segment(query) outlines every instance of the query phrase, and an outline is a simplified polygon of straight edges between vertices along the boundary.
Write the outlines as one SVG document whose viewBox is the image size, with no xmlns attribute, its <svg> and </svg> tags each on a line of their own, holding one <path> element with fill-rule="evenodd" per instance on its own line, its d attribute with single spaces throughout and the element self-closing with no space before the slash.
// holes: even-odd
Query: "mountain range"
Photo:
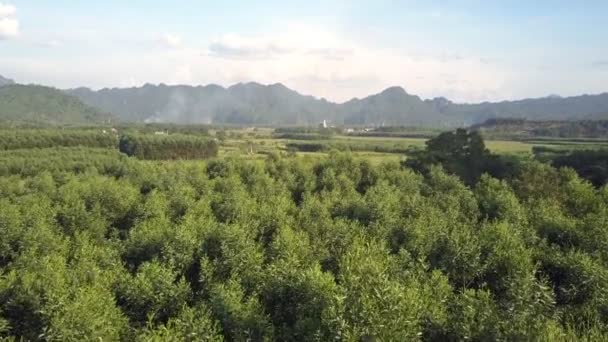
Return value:
<svg viewBox="0 0 608 342">
<path fill-rule="evenodd" d="M 86 88 L 79 88 L 66 91 L 89 105 L 112 113 L 125 120 L 151 122 L 255 124 L 264 125 L 315 125 L 325 120 L 336 125 L 400 125 L 449 127 L 475 124 L 491 118 L 525 118 L 531 120 L 557 120 L 608 119 L 608 93 L 561 98 L 557 96 L 494 103 L 460 104 L 441 97 L 423 101 L 419 96 L 408 94 L 402 87 L 391 87 L 379 93 L 360 99 L 355 99 L 342 103 L 336 103 L 301 94 L 280 84 L 264 85 L 252 82 L 238 84 L 225 88 L 217 85 L 197 86 L 175 86 L 147 84 L 141 87 L 104 89 L 97 91 Z"/>
<path fill-rule="evenodd" d="M 78 88 L 53 92 L 53 97 L 64 95 L 66 103 L 80 102 L 89 119 L 96 120 L 104 118 L 101 113 L 110 113 L 119 120 L 131 122 L 168 122 L 185 124 L 201 123 L 256 125 L 316 125 L 325 120 L 331 124 L 367 126 L 395 125 L 448 127 L 472 125 L 493 118 L 522 118 L 530 120 L 581 120 L 608 119 L 608 93 L 570 97 L 551 96 L 543 98 L 472 104 L 455 103 L 445 98 L 423 99 L 415 95 L 409 94 L 401 87 L 391 87 L 379 93 L 360 99 L 356 98 L 343 103 L 336 103 L 299 93 L 279 83 L 268 85 L 251 82 L 236 84 L 227 88 L 218 85 L 194 86 L 183 85 L 147 84 L 140 87 L 122 88 L 108 88 L 97 90 Z M 42 91 L 39 86 L 27 85 L 19 91 L 31 88 L 34 93 Z M 0 86 L 11 84 L 11 80 L 0 77 Z M 0 114 L 6 111 L 1 108 L 7 105 L 0 102 Z M 42 87 L 49 93 L 54 89 Z"/>
</svg>

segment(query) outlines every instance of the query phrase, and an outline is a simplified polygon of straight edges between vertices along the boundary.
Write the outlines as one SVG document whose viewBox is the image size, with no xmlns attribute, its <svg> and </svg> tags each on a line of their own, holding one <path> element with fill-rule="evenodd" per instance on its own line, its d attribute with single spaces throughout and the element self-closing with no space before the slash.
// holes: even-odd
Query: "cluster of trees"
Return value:
<svg viewBox="0 0 608 342">
<path fill-rule="evenodd" d="M 22 130 L 14 130 L 4 129 L 0 130 L 0 150 L 27 149 L 33 148 L 64 147 L 75 147 L 114 148 L 118 146 L 118 136 L 107 130 L 104 134 L 102 128 L 94 130 L 66 130 L 48 129 Z"/>
<path fill-rule="evenodd" d="M 567 138 L 604 138 L 608 137 L 608 120 L 590 120 L 538 121 L 514 118 L 493 118 L 479 124 L 473 125 L 472 129 L 481 131 L 486 135 L 492 136 L 529 138 L 540 137 Z"/>
<path fill-rule="evenodd" d="M 121 123 L 115 127 L 122 132 L 134 132 L 144 134 L 153 134 L 156 132 L 167 132 L 171 134 L 203 135 L 204 136 L 209 135 L 210 125 L 204 124 L 188 124 L 162 123 L 130 124 Z"/>
<path fill-rule="evenodd" d="M 478 131 L 469 131 L 465 129 L 458 129 L 454 132 L 450 131 L 442 133 L 426 142 L 426 148 L 422 150 L 410 150 L 404 165 L 424 174 L 428 174 L 435 165 L 441 165 L 447 172 L 459 176 L 466 185 L 475 185 L 484 173 L 500 179 L 511 177 L 518 171 L 517 159 L 492 154 L 486 147 L 482 137 Z"/>
<path fill-rule="evenodd" d="M 559 154 L 551 161 L 555 167 L 569 167 L 577 171 L 578 174 L 589 181 L 597 187 L 600 187 L 604 185 L 608 182 L 608 149 L 602 149 L 598 150 L 586 150 L 574 151 L 564 154 Z"/>
<path fill-rule="evenodd" d="M 516 175 L 503 181 L 485 174 L 469 186 L 435 165 L 421 174 L 394 162 L 375 166 L 343 153 L 334 153 L 319 161 L 271 155 L 263 162 L 227 159 L 204 162 L 147 162 L 125 159 L 123 173 L 110 174 L 92 165 L 79 174 L 64 166 L 42 167 L 36 174 L 0 176 L 0 337 L 30 340 L 225 341 L 301 340 L 392 341 L 423 340 L 607 340 L 608 332 L 608 187 L 597 189 L 571 171 L 532 161 L 523 163 Z M 483 149 L 472 147 L 466 156 L 486 155 Z M 476 141 L 474 136 L 467 136 L 467 146 Z M 50 158 L 49 163 L 64 162 Z"/>
<path fill-rule="evenodd" d="M 129 134 L 120 137 L 119 150 L 129 156 L 134 156 L 140 159 L 157 160 L 188 159 L 203 159 L 217 156 L 219 145 L 212 139 L 197 136 L 176 134 L 168 135 L 153 135 Z"/>
<path fill-rule="evenodd" d="M 328 152 L 333 150 L 340 151 L 364 151 L 388 153 L 409 153 L 411 149 L 409 142 L 389 141 L 379 141 L 351 140 L 341 139 L 336 141 L 332 140 L 318 141 L 313 142 L 303 141 L 296 141 L 287 143 L 286 148 L 291 151 L 310 152 Z"/>
<path fill-rule="evenodd" d="M 129 162 L 127 157 L 114 149 L 87 148 L 85 147 L 56 147 L 54 148 L 32 149 L 25 149 L 5 151 L 0 153 L 0 176 L 18 175 L 27 176 L 32 176 L 36 175 L 42 171 L 59 172 L 82 173 L 92 169 L 106 175 L 118 177 L 123 174 L 127 163 Z"/>
</svg>

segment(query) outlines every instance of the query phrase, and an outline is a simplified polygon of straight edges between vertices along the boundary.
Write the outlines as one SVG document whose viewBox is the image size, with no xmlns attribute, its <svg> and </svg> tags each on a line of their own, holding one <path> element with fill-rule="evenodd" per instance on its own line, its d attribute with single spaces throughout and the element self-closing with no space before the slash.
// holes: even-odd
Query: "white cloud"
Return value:
<svg viewBox="0 0 608 342">
<path fill-rule="evenodd" d="M 234 34 L 227 34 L 212 41 L 205 53 L 210 56 L 222 58 L 259 59 L 269 59 L 300 56 L 314 56 L 331 59 L 340 59 L 353 52 L 351 48 L 344 47 L 345 43 L 341 38 L 330 32 L 321 29 L 300 24 L 292 24 L 286 26 L 281 32 L 269 35 L 249 36 Z"/>
<path fill-rule="evenodd" d="M 294 52 L 293 48 L 278 40 L 269 39 L 265 37 L 249 37 L 233 34 L 227 34 L 215 40 L 209 45 L 207 55 L 224 58 L 233 58 L 258 59 L 273 58 L 282 55 Z"/>
<path fill-rule="evenodd" d="M 13 5 L 8 4 L 0 3 L 0 18 L 1 18 L 7 17 L 15 15 L 17 10 L 15 6 Z"/>
<path fill-rule="evenodd" d="M 16 14 L 16 7 L 12 5 L 8 4 L 0 3 L 0 40 L 9 39 L 15 37 L 19 34 L 19 23 L 18 19 L 13 16 Z"/>
<path fill-rule="evenodd" d="M 40 46 L 50 48 L 55 48 L 60 47 L 64 44 L 59 40 L 55 39 L 51 39 L 49 40 L 43 41 L 39 43 Z"/>
<path fill-rule="evenodd" d="M 511 71 L 493 62 L 482 62 L 478 55 L 474 57 L 452 53 L 443 53 L 422 55 L 385 45 L 377 46 L 356 36 L 342 34 L 316 26 L 296 24 L 284 26 L 283 30 L 266 34 L 250 35 L 228 34 L 209 40 L 205 49 L 183 43 L 180 37 L 169 34 L 164 36 L 164 45 L 178 48 L 140 52 L 136 49 L 119 49 L 110 56 L 86 56 L 87 64 L 81 64 L 82 55 L 74 54 L 60 58 L 39 59 L 32 56 L 27 60 L 17 57 L 12 61 L 0 57 L 0 64 L 17 69 L 22 80 L 65 87 L 90 86 L 97 88 L 151 83 L 188 84 L 205 84 L 214 83 L 227 86 L 237 82 L 255 81 L 269 84 L 279 82 L 302 93 L 337 101 L 346 101 L 353 97 L 363 97 L 395 85 L 403 86 L 409 92 L 425 98 L 443 95 L 458 101 L 478 101 L 510 98 L 512 93 L 506 91 L 507 85 L 514 86 Z M 79 69 L 73 65 L 83 65 Z"/>
<path fill-rule="evenodd" d="M 171 48 L 178 48 L 182 46 L 183 42 L 182 37 L 178 35 L 169 33 L 166 33 L 161 35 L 158 41 L 165 46 Z"/>
<path fill-rule="evenodd" d="M 17 19 L 11 18 L 0 18 L 0 40 L 13 38 L 17 36 L 19 33 L 19 22 Z"/>
<path fill-rule="evenodd" d="M 425 97 L 448 95 L 457 101 L 481 101 L 491 99 L 502 91 L 510 78 L 508 71 L 492 63 L 482 63 L 479 57 L 470 57 L 455 53 L 440 52 L 435 55 L 413 54 L 407 51 L 389 46 L 378 46 L 330 31 L 304 25 L 288 25 L 280 32 L 268 35 L 248 36 L 232 34 L 213 40 L 199 62 L 190 62 L 193 75 L 199 69 L 214 65 L 225 72 L 212 82 L 234 82 L 251 80 L 266 83 L 282 82 L 298 91 L 338 101 L 344 101 L 354 97 L 361 97 L 380 91 L 389 86 L 398 85 L 404 86 L 408 92 Z M 201 72 L 200 75 L 210 76 L 210 72 Z"/>
</svg>

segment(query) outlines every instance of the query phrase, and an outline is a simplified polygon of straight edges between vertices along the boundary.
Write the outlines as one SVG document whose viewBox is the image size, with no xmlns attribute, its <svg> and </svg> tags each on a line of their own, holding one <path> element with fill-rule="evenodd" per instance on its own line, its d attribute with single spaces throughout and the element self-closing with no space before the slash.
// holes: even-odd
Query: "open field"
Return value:
<svg viewBox="0 0 608 342">
<path fill-rule="evenodd" d="M 379 163 L 383 161 L 398 161 L 404 159 L 409 149 L 423 149 L 428 138 L 396 137 L 383 137 L 340 135 L 334 135 L 310 140 L 278 138 L 273 136 L 271 129 L 257 129 L 256 131 L 236 130 L 228 131 L 228 138 L 220 144 L 219 157 L 239 157 L 249 159 L 256 159 L 261 158 L 270 153 L 294 153 L 299 156 L 321 157 L 326 156 L 331 150 L 350 151 L 354 157 L 367 159 L 374 163 Z M 550 139 L 518 140 L 486 140 L 486 146 L 492 153 L 518 155 L 531 155 L 534 147 L 539 147 L 562 151 L 588 149 L 608 148 L 608 141 L 604 140 L 558 139 L 552 138 Z"/>
</svg>

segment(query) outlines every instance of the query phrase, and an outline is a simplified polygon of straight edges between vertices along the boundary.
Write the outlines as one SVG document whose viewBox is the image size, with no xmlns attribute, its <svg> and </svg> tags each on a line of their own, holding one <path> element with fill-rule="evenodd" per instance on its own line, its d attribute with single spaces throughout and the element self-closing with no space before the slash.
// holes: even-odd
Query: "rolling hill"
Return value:
<svg viewBox="0 0 608 342">
<path fill-rule="evenodd" d="M 111 117 L 109 114 L 105 114 L 101 111 L 84 104 L 78 98 L 71 96 L 60 90 L 53 88 L 35 85 L 27 85 L 9 84 L 0 87 L 0 122 L 9 123 L 18 123 L 49 124 L 53 125 L 60 124 L 90 124 L 107 122 Z"/>
</svg>

